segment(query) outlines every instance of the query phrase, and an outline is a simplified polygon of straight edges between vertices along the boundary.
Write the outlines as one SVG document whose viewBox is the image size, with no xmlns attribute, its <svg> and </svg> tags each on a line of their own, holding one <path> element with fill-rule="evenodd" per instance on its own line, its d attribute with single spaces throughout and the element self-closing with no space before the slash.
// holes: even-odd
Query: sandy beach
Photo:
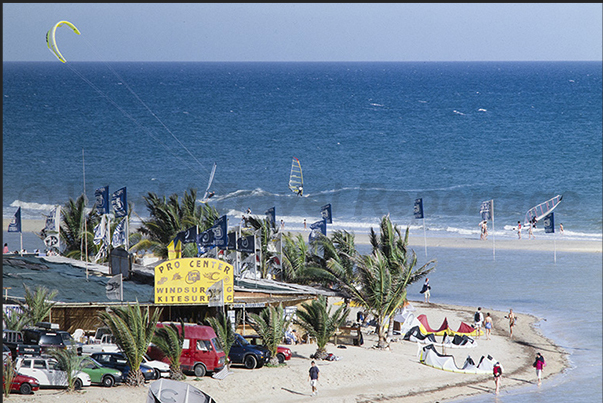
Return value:
<svg viewBox="0 0 603 403">
<path fill-rule="evenodd" d="M 416 343 L 399 340 L 392 342 L 390 351 L 382 351 L 372 348 L 376 343 L 376 336 L 369 333 L 373 327 L 363 329 L 365 340 L 364 346 L 347 346 L 344 350 L 332 344 L 327 345 L 328 351 L 341 358 L 337 361 L 321 361 L 317 363 L 320 369 L 319 393 L 313 399 L 308 381 L 309 357 L 315 352 L 316 344 L 290 346 L 294 357 L 284 366 L 248 370 L 242 367 L 232 366 L 232 374 L 220 381 L 207 377 L 198 379 L 189 375 L 186 381 L 213 397 L 218 403 L 231 402 L 263 402 L 267 401 L 296 402 L 312 400 L 328 402 L 425 402 L 446 401 L 465 396 L 494 393 L 494 383 L 491 376 L 448 372 L 432 368 L 419 363 Z M 483 310 L 492 314 L 494 322 L 491 341 L 480 337 L 475 348 L 465 349 L 447 349 L 446 353 L 454 356 L 456 364 L 461 366 L 468 354 L 477 362 L 481 356 L 489 354 L 501 362 L 504 370 L 501 386 L 501 395 L 513 388 L 536 384 L 536 377 L 532 364 L 537 350 L 546 357 L 547 366 L 544 372 L 544 380 L 561 372 L 567 365 L 566 353 L 541 334 L 536 323 L 540 319 L 519 312 L 513 340 L 509 338 L 507 322 L 503 317 L 506 313 L 493 310 L 484 305 Z M 88 387 L 79 392 L 67 393 L 63 390 L 49 389 L 39 391 L 29 396 L 11 395 L 10 402 L 43 402 L 82 403 L 127 401 L 132 402 L 144 402 L 148 391 L 148 384 L 143 387 L 118 386 L 109 389 L 97 386 Z M 457 328 L 462 321 L 470 324 L 476 307 L 466 307 L 411 301 L 418 314 L 425 313 L 431 326 L 439 326 L 446 316 L 451 328 Z M 350 317 L 356 317 L 354 309 Z"/>
</svg>

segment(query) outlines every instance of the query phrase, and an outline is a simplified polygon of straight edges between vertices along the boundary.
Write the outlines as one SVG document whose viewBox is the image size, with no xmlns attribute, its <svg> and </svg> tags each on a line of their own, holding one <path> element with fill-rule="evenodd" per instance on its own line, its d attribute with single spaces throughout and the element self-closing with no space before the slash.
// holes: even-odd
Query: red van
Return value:
<svg viewBox="0 0 603 403">
<path fill-rule="evenodd" d="M 224 368 L 226 357 L 222 347 L 212 327 L 194 324 L 185 323 L 183 348 L 180 361 L 181 369 L 185 372 L 194 372 L 195 376 L 202 377 L 208 372 L 218 372 Z M 150 345 L 148 355 L 153 359 L 169 363 L 169 359 L 165 356 L 161 350 L 154 345 Z M 157 328 L 168 326 L 170 322 L 158 322 Z M 181 330 L 179 323 L 174 323 L 180 332 Z"/>
</svg>

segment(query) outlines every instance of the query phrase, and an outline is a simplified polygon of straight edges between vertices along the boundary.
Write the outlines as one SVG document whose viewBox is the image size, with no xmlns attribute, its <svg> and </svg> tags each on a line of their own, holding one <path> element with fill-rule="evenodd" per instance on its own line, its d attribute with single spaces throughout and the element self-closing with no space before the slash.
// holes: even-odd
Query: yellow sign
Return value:
<svg viewBox="0 0 603 403">
<path fill-rule="evenodd" d="M 195 304 L 209 304 L 210 300 L 214 301 L 222 295 L 224 304 L 230 304 L 234 302 L 233 273 L 233 266 L 221 260 L 209 258 L 182 258 L 168 261 L 155 267 L 154 300 L 156 304 L 184 304 L 188 305 Z M 223 287 L 213 286 L 223 280 Z"/>
</svg>

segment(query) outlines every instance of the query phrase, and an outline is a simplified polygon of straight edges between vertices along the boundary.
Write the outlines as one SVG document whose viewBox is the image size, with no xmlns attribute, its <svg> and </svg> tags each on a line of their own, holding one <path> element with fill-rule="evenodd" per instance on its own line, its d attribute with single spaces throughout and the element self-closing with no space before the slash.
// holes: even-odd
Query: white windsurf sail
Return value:
<svg viewBox="0 0 603 403">
<path fill-rule="evenodd" d="M 528 210 L 525 217 L 525 225 L 529 225 L 533 220 L 539 221 L 545 217 L 549 214 L 558 206 L 562 199 L 562 195 L 558 195 Z"/>
<path fill-rule="evenodd" d="M 290 174 L 289 185 L 290 190 L 300 196 L 304 195 L 303 194 L 303 178 L 301 166 L 300 162 L 297 158 L 293 157 Z"/>
<path fill-rule="evenodd" d="M 206 189 L 202 202 L 206 202 L 209 198 L 213 196 L 214 194 L 213 192 L 210 194 L 209 190 L 212 184 L 214 177 L 217 165 L 218 164 L 214 163 L 210 176 L 207 188 Z"/>
</svg>

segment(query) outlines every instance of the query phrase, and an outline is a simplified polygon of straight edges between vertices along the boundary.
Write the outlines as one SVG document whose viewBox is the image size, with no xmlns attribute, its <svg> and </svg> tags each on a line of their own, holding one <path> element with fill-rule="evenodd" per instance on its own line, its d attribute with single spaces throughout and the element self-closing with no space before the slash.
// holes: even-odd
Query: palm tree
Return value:
<svg viewBox="0 0 603 403">
<path fill-rule="evenodd" d="M 82 369 L 82 362 L 87 357 L 78 355 L 75 348 L 61 349 L 54 348 L 50 350 L 49 354 L 58 361 L 60 370 L 65 371 L 67 378 L 68 391 L 72 391 L 81 388 L 81 381 L 78 381 L 77 374 Z"/>
<path fill-rule="evenodd" d="M 267 218 L 260 219 L 255 216 L 250 216 L 246 218 L 248 223 L 256 233 L 259 229 L 260 235 L 261 258 L 260 265 L 261 278 L 267 278 L 268 274 L 275 269 L 272 264 L 277 253 L 270 251 L 268 245 L 277 235 L 279 231 L 278 227 L 274 226 Z"/>
<path fill-rule="evenodd" d="M 142 220 L 142 224 L 138 231 L 143 237 L 130 249 L 135 250 L 149 250 L 165 259 L 168 255 L 167 246 L 175 237 L 177 233 L 197 225 L 200 232 L 210 228 L 218 217 L 218 211 L 206 203 L 196 204 L 196 189 L 191 189 L 184 194 L 181 205 L 176 194 L 172 194 L 169 198 L 156 196 L 158 195 L 150 191 L 144 198 L 149 215 L 149 220 Z M 196 254 L 196 248 L 187 248 L 188 253 Z"/>
<path fill-rule="evenodd" d="M 234 343 L 235 339 L 235 334 L 234 327 L 231 321 L 229 316 L 221 312 L 219 312 L 216 317 L 208 317 L 206 321 L 213 329 L 217 336 L 223 348 L 223 350 L 227 358 L 227 363 L 229 369 L 230 367 L 230 361 L 228 358 L 231 347 Z"/>
<path fill-rule="evenodd" d="M 144 378 L 140 370 L 140 366 L 143 357 L 146 352 L 155 332 L 156 325 L 161 314 L 162 309 L 156 309 L 151 316 L 149 308 L 142 310 L 137 300 L 136 304 L 130 304 L 107 309 L 107 311 L 97 313 L 100 319 L 111 331 L 115 338 L 115 343 L 123 352 L 128 362 L 130 369 L 126 383 L 134 386 L 138 386 L 144 383 Z"/>
<path fill-rule="evenodd" d="M 16 375 L 15 367 L 15 363 L 12 359 L 8 359 L 4 362 L 3 375 L 3 393 L 5 398 L 9 397 L 11 385 Z"/>
<path fill-rule="evenodd" d="M 183 321 L 180 320 L 181 333 L 175 324 L 171 323 L 168 326 L 156 329 L 152 341 L 168 358 L 170 362 L 170 378 L 176 380 L 183 380 L 186 378 L 181 369 L 180 364 L 180 359 L 182 352 L 182 348 L 185 336 L 185 327 Z"/>
<path fill-rule="evenodd" d="M 425 265 L 419 269 L 413 272 L 412 270 L 415 266 L 417 261 L 416 254 L 408 248 L 409 228 L 407 227 L 404 238 L 399 227 L 391 222 L 388 214 L 382 217 L 380 225 L 380 233 L 378 236 L 372 228 L 369 235 L 370 242 L 374 251 L 378 250 L 382 252 L 387 261 L 390 271 L 402 271 L 401 275 L 410 270 L 408 274 L 407 285 L 412 284 L 424 277 L 430 272 L 435 269 L 435 266 L 429 267 L 437 261 L 431 260 Z M 393 329 L 394 315 L 389 315 L 388 338 L 393 337 Z"/>
<path fill-rule="evenodd" d="M 17 331 L 21 331 L 25 327 L 26 323 L 26 319 L 25 315 L 21 312 L 16 312 L 18 311 L 14 310 L 9 314 L 3 311 L 3 318 L 6 329 Z"/>
<path fill-rule="evenodd" d="M 25 291 L 25 296 L 24 301 L 17 301 L 22 311 L 23 323 L 25 326 L 30 325 L 35 325 L 35 324 L 43 321 L 49 314 L 52 308 L 57 303 L 50 301 L 58 294 L 57 290 L 50 291 L 45 286 L 37 286 L 33 293 L 27 285 L 23 284 Z"/>
<path fill-rule="evenodd" d="M 315 253 L 311 256 L 310 271 L 314 278 L 321 281 L 326 286 L 336 284 L 342 281 L 352 285 L 356 280 L 355 268 L 356 264 L 355 259 L 358 255 L 355 245 L 355 235 L 344 230 L 336 230 L 330 238 L 320 234 L 313 242 L 314 250 L 321 253 L 319 254 Z M 346 295 L 344 291 L 346 302 L 350 295 Z"/>
<path fill-rule="evenodd" d="M 65 247 L 63 254 L 68 257 L 76 259 L 81 259 L 86 249 L 84 244 L 87 240 L 87 249 L 89 254 L 98 249 L 93 242 L 94 235 L 92 231 L 99 219 L 94 205 L 88 216 L 85 215 L 86 201 L 86 197 L 82 194 L 76 200 L 70 199 L 61 210 L 62 222 L 60 228 L 60 235 L 62 242 Z"/>
<path fill-rule="evenodd" d="M 320 359 L 326 358 L 326 345 L 337 330 L 345 321 L 350 311 L 349 307 L 342 305 L 333 313 L 331 313 L 332 307 L 327 307 L 327 299 L 323 296 L 319 296 L 318 300 L 314 300 L 310 303 L 301 303 L 302 309 L 297 309 L 295 323 L 302 327 L 308 334 L 308 336 L 314 338 L 317 343 L 317 349 L 315 354 L 315 358 Z"/>
<path fill-rule="evenodd" d="M 270 306 L 265 308 L 258 314 L 251 313 L 248 315 L 251 326 L 263 340 L 264 344 L 269 350 L 271 355 L 270 362 L 273 365 L 278 365 L 277 348 L 284 338 L 284 334 L 290 323 L 290 320 L 286 319 L 282 305 L 280 303 L 278 307 Z"/>
<path fill-rule="evenodd" d="M 282 281 L 303 284 L 313 282 L 316 276 L 308 271 L 308 260 L 310 256 L 310 253 L 308 245 L 304 240 L 301 234 L 294 236 L 290 233 L 286 234 L 283 234 L 283 243 L 282 250 L 283 254 L 282 259 L 282 269 L 279 273 Z"/>
</svg>

